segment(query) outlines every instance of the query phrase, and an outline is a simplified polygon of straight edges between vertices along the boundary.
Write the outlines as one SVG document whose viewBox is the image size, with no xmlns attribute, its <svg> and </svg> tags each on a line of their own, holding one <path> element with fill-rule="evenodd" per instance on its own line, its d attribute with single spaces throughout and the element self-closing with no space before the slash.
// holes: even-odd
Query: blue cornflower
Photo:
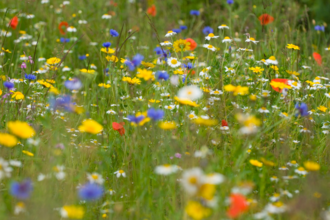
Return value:
<svg viewBox="0 0 330 220">
<path fill-rule="evenodd" d="M 150 108 L 147 112 L 148 117 L 156 121 L 159 120 L 161 120 L 164 116 L 164 111 L 160 109 L 158 110 L 153 109 L 155 108 Z"/>
<path fill-rule="evenodd" d="M 182 82 L 185 83 L 186 77 L 186 73 L 184 76 L 183 74 Z"/>
<path fill-rule="evenodd" d="M 181 32 L 181 29 L 172 29 L 173 32 L 177 33 L 177 34 Z"/>
<path fill-rule="evenodd" d="M 162 79 L 166 81 L 169 77 L 168 73 L 165 71 L 157 71 L 156 75 L 158 80 L 161 80 Z"/>
<path fill-rule="evenodd" d="M 234 0 L 227 0 L 227 4 L 231 5 L 232 4 L 234 3 Z"/>
<path fill-rule="evenodd" d="M 67 89 L 72 90 L 79 90 L 82 86 L 82 82 L 77 78 L 73 78 L 73 79 L 65 81 L 64 84 Z"/>
<path fill-rule="evenodd" d="M 129 70 L 132 71 L 138 66 L 139 66 L 144 58 L 142 55 L 138 54 L 134 56 L 132 60 L 130 60 L 127 58 L 125 62 L 123 63 L 128 66 Z"/>
<path fill-rule="evenodd" d="M 308 111 L 308 107 L 307 104 L 303 103 L 300 104 L 300 106 L 298 102 L 295 106 L 295 107 L 298 111 L 299 113 L 296 114 L 297 117 L 299 114 L 303 117 L 303 116 L 307 116 L 309 115 Z"/>
<path fill-rule="evenodd" d="M 56 110 L 58 108 L 62 108 L 67 111 L 72 112 L 74 109 L 74 103 L 71 102 L 71 96 L 67 95 L 62 95 L 55 99 L 56 98 L 52 97 L 49 99 L 50 107 L 54 110 Z"/>
<path fill-rule="evenodd" d="M 129 120 L 130 121 L 133 123 L 137 124 L 141 122 L 145 117 L 146 116 L 140 115 L 141 116 L 128 115 L 127 117 Z"/>
<path fill-rule="evenodd" d="M 187 29 L 187 26 L 183 25 L 181 25 L 180 28 L 182 31 Z"/>
<path fill-rule="evenodd" d="M 111 29 L 110 31 L 110 35 L 113 37 L 118 37 L 119 35 L 119 33 L 115 30 Z"/>
<path fill-rule="evenodd" d="M 36 78 L 36 76 L 32 74 L 25 74 L 25 77 L 26 79 L 32 81 L 30 80 L 35 80 Z"/>
<path fill-rule="evenodd" d="M 155 51 L 157 55 L 161 55 L 162 54 L 162 50 L 161 47 L 157 47 L 153 50 Z"/>
<path fill-rule="evenodd" d="M 189 62 L 186 66 L 186 64 L 183 64 L 185 69 L 186 68 L 189 70 L 193 68 L 194 67 L 192 63 Z"/>
<path fill-rule="evenodd" d="M 87 58 L 86 55 L 81 55 L 83 56 L 78 56 L 79 60 L 85 60 Z"/>
<path fill-rule="evenodd" d="M 205 27 L 204 27 L 203 31 L 204 35 L 210 35 L 208 34 L 213 33 L 213 29 L 211 27 L 207 26 Z"/>
<path fill-rule="evenodd" d="M 10 189 L 10 194 L 19 199 L 25 199 L 29 198 L 31 193 L 33 189 L 32 182 L 28 179 L 21 182 L 17 182 L 15 181 L 11 184 Z"/>
<path fill-rule="evenodd" d="M 80 198 L 84 200 L 91 201 L 96 200 L 102 197 L 104 191 L 102 186 L 99 185 L 94 183 L 88 183 L 79 188 L 79 189 L 78 193 Z"/>
<path fill-rule="evenodd" d="M 197 16 L 201 15 L 199 14 L 201 13 L 197 10 L 191 10 L 190 13 L 190 15 Z"/>
<path fill-rule="evenodd" d="M 103 42 L 103 47 L 106 47 L 107 48 L 111 46 L 111 43 L 109 42 L 105 42 L 104 44 Z"/>
<path fill-rule="evenodd" d="M 60 38 L 60 42 L 62 43 L 66 43 L 70 42 L 70 39 L 68 38 Z"/>
<path fill-rule="evenodd" d="M 8 90 L 12 90 L 10 89 L 14 88 L 14 83 L 10 82 L 4 82 L 3 86 L 4 85 Z"/>
<path fill-rule="evenodd" d="M 322 25 L 323 26 L 317 25 L 314 27 L 316 31 L 320 31 L 324 32 L 325 31 L 325 27 Z"/>
</svg>

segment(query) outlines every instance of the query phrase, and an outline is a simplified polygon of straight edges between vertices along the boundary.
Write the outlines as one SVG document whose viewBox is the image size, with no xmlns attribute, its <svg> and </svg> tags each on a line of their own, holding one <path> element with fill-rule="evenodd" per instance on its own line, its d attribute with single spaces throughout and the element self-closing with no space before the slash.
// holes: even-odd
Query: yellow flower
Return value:
<svg viewBox="0 0 330 220">
<path fill-rule="evenodd" d="M 320 111 L 325 112 L 326 112 L 327 108 L 324 106 L 320 106 L 318 107 L 317 107 Z"/>
<path fill-rule="evenodd" d="M 233 92 L 233 93 L 236 97 L 238 94 L 241 95 L 245 95 L 249 93 L 249 88 L 247 87 L 238 86 L 234 86 L 230 84 L 225 86 L 224 87 L 225 91 L 232 92 Z"/>
<path fill-rule="evenodd" d="M 24 96 L 21 92 L 17 91 L 16 93 L 15 91 L 11 98 L 15 98 L 16 100 L 20 100 L 24 99 Z"/>
<path fill-rule="evenodd" d="M 30 138 L 34 136 L 35 135 L 35 131 L 28 123 L 19 121 L 11 121 L 7 123 L 7 126 L 10 132 L 16 136 L 25 139 Z"/>
<path fill-rule="evenodd" d="M 150 63 L 142 61 L 141 63 L 144 67 L 149 68 L 153 68 L 156 66 L 152 63 Z"/>
<path fill-rule="evenodd" d="M 106 54 L 111 54 L 115 52 L 115 50 L 110 48 L 101 48 L 101 52 L 108 53 Z"/>
<path fill-rule="evenodd" d="M 0 145 L 2 145 L 8 147 L 13 147 L 18 144 L 17 143 L 18 141 L 16 137 L 12 135 L 4 133 L 0 133 Z"/>
<path fill-rule="evenodd" d="M 177 128 L 177 126 L 175 122 L 173 121 L 169 121 L 165 122 L 161 122 L 159 125 L 160 128 L 164 130 L 171 130 Z"/>
<path fill-rule="evenodd" d="M 97 122 L 92 119 L 87 119 L 82 122 L 82 125 L 79 126 L 78 129 L 80 132 L 85 132 L 93 134 L 97 134 L 103 131 L 103 126 L 101 125 Z"/>
<path fill-rule="evenodd" d="M 197 117 L 199 118 L 193 120 L 194 123 L 200 125 L 211 126 L 213 126 L 219 123 L 218 122 L 216 119 L 204 119 L 200 117 Z"/>
<path fill-rule="evenodd" d="M 64 206 L 62 207 L 60 212 L 62 217 L 64 218 L 77 219 L 82 219 L 85 213 L 84 208 L 80 206 L 76 206 L 73 205 L 69 206 Z"/>
<path fill-rule="evenodd" d="M 189 201 L 186 207 L 185 206 L 185 211 L 189 217 L 190 217 L 195 220 L 201 220 L 206 218 L 211 215 L 211 209 L 203 206 L 201 203 L 194 201 Z"/>
<path fill-rule="evenodd" d="M 263 163 L 262 163 L 257 160 L 252 159 L 249 161 L 251 165 L 258 167 L 262 167 Z"/>
<path fill-rule="evenodd" d="M 216 186 L 213 184 L 203 184 L 199 189 L 198 196 L 199 196 L 206 200 L 212 200 L 216 192 Z"/>
<path fill-rule="evenodd" d="M 22 150 L 22 154 L 23 153 L 29 156 L 33 157 L 34 155 L 34 154 L 28 151 Z"/>
<path fill-rule="evenodd" d="M 37 80 L 38 83 L 43 86 L 47 88 L 51 88 L 52 86 L 50 83 L 46 82 L 43 80 Z"/>
<path fill-rule="evenodd" d="M 141 84 L 141 80 L 137 79 L 139 78 L 133 77 L 135 78 L 127 77 L 123 77 L 122 80 L 123 81 L 133 85 L 136 85 L 134 84 L 140 85 Z"/>
<path fill-rule="evenodd" d="M 109 88 L 112 86 L 109 84 L 101 83 L 97 85 L 100 87 Z"/>
<path fill-rule="evenodd" d="M 276 71 L 279 71 L 279 68 L 276 66 L 274 65 L 272 65 L 269 67 Z"/>
<path fill-rule="evenodd" d="M 78 114 L 81 114 L 85 112 L 85 109 L 82 107 L 77 106 L 73 106 L 73 111 Z"/>
<path fill-rule="evenodd" d="M 46 60 L 47 64 L 52 65 L 58 64 L 61 60 L 61 59 L 56 57 L 52 57 L 52 58 L 47 59 L 47 62 Z"/>
<path fill-rule="evenodd" d="M 6 80 L 6 76 L 4 75 L 0 75 L 0 80 L 6 81 L 4 80 Z"/>
<path fill-rule="evenodd" d="M 10 53 L 12 52 L 8 49 L 6 49 L 2 47 L 2 51 L 7 52 L 5 53 Z"/>
<path fill-rule="evenodd" d="M 184 73 L 183 69 L 180 67 L 180 68 L 176 70 L 173 72 L 174 74 L 183 75 Z"/>
<path fill-rule="evenodd" d="M 93 74 L 95 73 L 95 70 L 91 69 L 86 70 L 88 69 L 80 69 L 80 72 L 84 73 Z"/>
<path fill-rule="evenodd" d="M 250 100 L 252 101 L 256 101 L 257 97 L 257 96 L 253 94 L 249 96 Z"/>
<path fill-rule="evenodd" d="M 271 81 L 270 84 L 272 87 L 276 88 L 285 89 L 283 88 L 291 89 L 292 87 L 284 83 L 280 82 Z"/>
<path fill-rule="evenodd" d="M 174 97 L 175 100 L 181 104 L 186 105 L 188 105 L 194 107 L 198 107 L 199 105 L 195 102 L 188 99 L 181 99 L 178 97 Z"/>
<path fill-rule="evenodd" d="M 250 67 L 249 69 L 253 71 L 255 73 L 261 73 L 265 70 L 263 68 L 259 67 Z"/>
<path fill-rule="evenodd" d="M 300 50 L 300 47 L 293 44 L 288 44 L 287 47 L 289 49 Z"/>
<path fill-rule="evenodd" d="M 151 99 L 147 101 L 151 102 L 149 103 L 160 103 L 160 100 Z"/>
<path fill-rule="evenodd" d="M 287 73 L 291 75 L 299 76 L 301 74 L 297 73 L 299 72 L 293 71 L 286 70 Z"/>
<path fill-rule="evenodd" d="M 54 87 L 51 87 L 49 91 L 51 93 L 56 94 L 54 95 L 59 95 L 60 93 L 58 89 Z"/>
<path fill-rule="evenodd" d="M 153 72 L 145 69 L 142 69 L 138 68 L 137 70 L 138 74 L 136 75 L 138 78 L 142 78 L 146 81 L 153 80 L 155 79 L 154 75 L 151 73 Z"/>
<path fill-rule="evenodd" d="M 262 158 L 259 160 L 263 161 L 261 162 L 268 166 L 275 166 L 276 164 L 274 162 L 266 160 L 265 158 Z"/>
<path fill-rule="evenodd" d="M 0 97 L 2 94 L 2 90 L 0 88 Z"/>
<path fill-rule="evenodd" d="M 176 53 L 177 52 L 182 51 L 186 51 L 190 50 L 190 42 L 189 42 L 185 40 L 179 39 L 180 40 L 176 40 L 173 44 L 173 47 Z"/>
<path fill-rule="evenodd" d="M 307 170 L 312 171 L 318 171 L 320 169 L 320 165 L 318 163 L 311 161 L 308 161 L 304 162 L 304 165 Z"/>
<path fill-rule="evenodd" d="M 106 56 L 107 61 L 109 62 L 110 61 L 114 62 L 118 62 L 118 58 L 116 56 L 112 55 L 113 56 Z"/>
</svg>

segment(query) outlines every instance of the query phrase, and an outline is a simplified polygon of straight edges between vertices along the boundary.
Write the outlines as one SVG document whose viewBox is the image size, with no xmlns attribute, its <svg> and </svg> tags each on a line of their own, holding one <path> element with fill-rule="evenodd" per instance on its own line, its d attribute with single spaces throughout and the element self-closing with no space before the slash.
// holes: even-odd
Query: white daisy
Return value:
<svg viewBox="0 0 330 220">
<path fill-rule="evenodd" d="M 231 37 L 226 36 L 222 41 L 222 43 L 229 43 L 233 41 L 229 38 Z"/>
<path fill-rule="evenodd" d="M 169 30 L 165 36 L 166 37 L 170 37 L 176 35 L 177 33 L 170 30 L 170 32 Z"/>
<path fill-rule="evenodd" d="M 210 40 L 212 38 L 216 39 L 217 38 L 220 36 L 216 36 L 212 33 L 209 34 L 209 35 L 205 37 L 206 40 Z"/>
<path fill-rule="evenodd" d="M 180 63 L 177 58 L 176 58 L 171 57 L 167 59 L 167 64 L 173 68 L 179 67 L 181 65 L 181 61 Z"/>
<path fill-rule="evenodd" d="M 203 47 L 212 51 L 216 51 L 216 48 L 213 46 L 209 44 L 204 44 Z"/>
<path fill-rule="evenodd" d="M 166 165 L 157 166 L 155 169 L 155 173 L 159 174 L 160 175 L 168 175 L 174 173 L 178 170 L 178 166 L 177 165 L 173 165 L 165 164 Z"/>
</svg>

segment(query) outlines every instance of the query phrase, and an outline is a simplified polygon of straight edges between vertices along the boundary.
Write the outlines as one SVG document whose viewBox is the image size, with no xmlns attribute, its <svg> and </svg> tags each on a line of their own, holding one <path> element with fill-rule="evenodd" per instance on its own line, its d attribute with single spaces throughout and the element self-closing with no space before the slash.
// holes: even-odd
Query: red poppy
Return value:
<svg viewBox="0 0 330 220">
<path fill-rule="evenodd" d="M 61 21 L 58 27 L 59 30 L 62 35 L 66 34 L 66 31 L 65 31 L 67 27 L 68 29 L 69 25 L 67 22 L 63 21 L 62 23 Z M 63 31 L 63 27 L 64 25 L 65 29 Z"/>
<path fill-rule="evenodd" d="M 247 211 L 248 207 L 248 205 L 246 199 L 243 195 L 239 194 L 231 194 L 230 197 L 230 206 L 227 212 L 228 217 L 232 218 L 236 218 L 237 217 L 246 211 Z"/>
<path fill-rule="evenodd" d="M 118 4 L 112 0 L 110 1 L 110 5 L 111 5 L 115 7 L 117 7 Z"/>
<path fill-rule="evenodd" d="M 289 81 L 291 80 L 287 79 L 283 79 L 277 78 L 276 79 L 272 79 L 271 82 L 276 82 L 283 83 L 289 86 L 290 86 Z M 275 87 L 272 85 L 271 85 L 273 89 L 277 92 L 282 92 L 282 89 Z"/>
<path fill-rule="evenodd" d="M 224 126 L 228 127 L 228 122 L 227 124 L 226 120 L 222 120 L 222 127 L 226 127 Z"/>
<path fill-rule="evenodd" d="M 190 42 L 190 50 L 192 50 L 192 51 L 197 47 L 197 43 L 192 39 L 191 38 L 187 38 L 186 41 Z"/>
<path fill-rule="evenodd" d="M 121 136 L 125 134 L 125 130 L 123 126 L 126 124 L 124 122 L 116 123 L 118 122 L 113 122 L 112 125 L 113 129 L 117 131 L 118 131 Z"/>
<path fill-rule="evenodd" d="M 273 22 L 274 21 L 274 17 L 271 16 L 267 14 L 263 14 L 258 18 L 261 24 L 262 25 L 266 25 Z"/>
<path fill-rule="evenodd" d="M 19 21 L 18 22 L 18 18 L 19 17 L 15 16 L 11 19 L 10 24 L 10 25 L 12 29 L 16 29 L 17 26 Z"/>
<path fill-rule="evenodd" d="M 151 15 L 151 16 L 155 17 L 157 12 L 156 7 L 157 6 L 153 5 L 147 9 L 147 14 Z"/>
<path fill-rule="evenodd" d="M 318 64 L 320 67 L 322 64 L 322 56 L 318 53 L 314 52 L 313 55 L 313 56 L 315 60 Z"/>
</svg>

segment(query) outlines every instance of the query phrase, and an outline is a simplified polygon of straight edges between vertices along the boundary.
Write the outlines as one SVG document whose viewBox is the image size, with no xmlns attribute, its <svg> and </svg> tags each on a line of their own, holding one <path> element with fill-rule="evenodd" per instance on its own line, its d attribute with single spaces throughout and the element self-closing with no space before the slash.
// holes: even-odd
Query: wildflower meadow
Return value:
<svg viewBox="0 0 330 220">
<path fill-rule="evenodd" d="M 330 16 L 318 13 L 330 5 L 328 1 L 248 0 L 34 0 L 1 0 L 0 6 L 0 220 L 31 219 L 61 220 L 70 219 L 203 220 L 236 219 L 295 220 L 330 219 L 330 89 L 330 50 L 329 29 L 326 22 Z"/>
</svg>

